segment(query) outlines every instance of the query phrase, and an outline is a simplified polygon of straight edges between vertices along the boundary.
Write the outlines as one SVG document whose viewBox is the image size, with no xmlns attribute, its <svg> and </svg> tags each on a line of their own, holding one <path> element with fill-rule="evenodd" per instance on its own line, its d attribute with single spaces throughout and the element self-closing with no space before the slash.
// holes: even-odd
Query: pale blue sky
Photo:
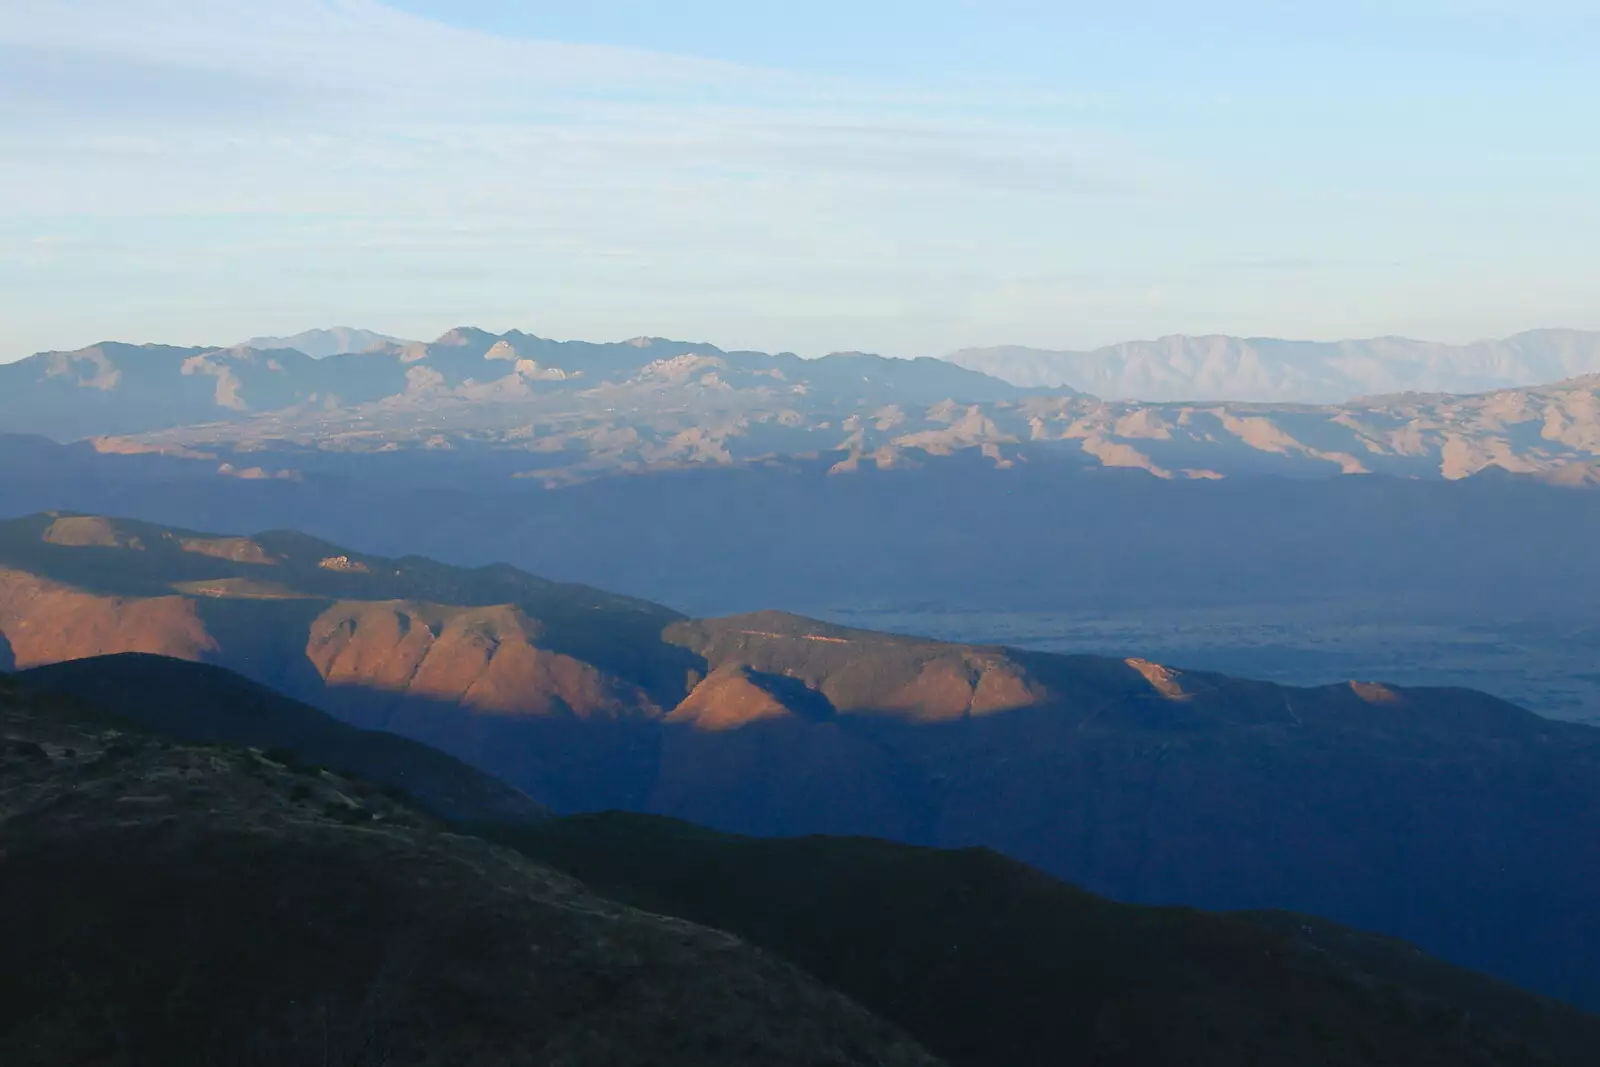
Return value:
<svg viewBox="0 0 1600 1067">
<path fill-rule="evenodd" d="M 1399 333 L 1456 341 L 1542 326 L 1600 327 L 1600 4 L 1570 0 L 1270 0 L 1073 2 L 930 0 L 519 3 L 487 0 L 0 0 L 0 359 L 109 339 L 210 344 L 340 322 L 418 337 L 461 323 L 603 340 L 648 333 L 812 354 L 853 347 L 912 357 L 980 343 L 1084 346 L 1181 331 L 1328 337 Z"/>
</svg>

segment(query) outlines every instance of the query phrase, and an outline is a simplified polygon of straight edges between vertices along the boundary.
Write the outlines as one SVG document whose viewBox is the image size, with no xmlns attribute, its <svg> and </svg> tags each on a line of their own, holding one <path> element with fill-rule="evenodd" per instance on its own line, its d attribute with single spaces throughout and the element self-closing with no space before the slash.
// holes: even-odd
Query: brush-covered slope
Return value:
<svg viewBox="0 0 1600 1067">
<path fill-rule="evenodd" d="M 358 780 L 288 769 L 247 750 L 172 743 L 0 681 L 0 1003 L 0 1062 L 21 1067 L 68 1064 L 559 1065 L 931 1065 L 936 1063 L 901 1033 L 790 966 L 719 932 L 613 905 L 556 871 L 474 838 L 447 833 Z"/>
<path fill-rule="evenodd" d="M 496 836 L 618 899 L 727 930 L 789 959 L 914 1035 L 930 1049 L 959 1067 L 1046 1067 L 1068 1062 L 1117 1067 L 1184 1064 L 1188 1067 L 1468 1067 L 1589 1064 L 1600 1037 L 1600 1019 L 1432 959 L 1410 946 L 1297 914 L 1223 915 L 1111 903 L 986 850 L 934 851 L 867 839 L 822 838 L 763 840 L 714 833 L 672 820 L 608 813 L 557 820 Z"/>
<path fill-rule="evenodd" d="M 265 750 L 271 759 L 331 769 L 398 792 L 442 819 L 478 822 L 526 822 L 548 817 L 548 811 L 525 794 L 455 758 L 413 740 L 389 733 L 354 728 L 321 711 L 218 667 L 154 655 L 128 653 L 37 667 L 17 677 L 26 690 L 74 698 L 154 733 L 197 744 L 224 744 Z"/>
</svg>

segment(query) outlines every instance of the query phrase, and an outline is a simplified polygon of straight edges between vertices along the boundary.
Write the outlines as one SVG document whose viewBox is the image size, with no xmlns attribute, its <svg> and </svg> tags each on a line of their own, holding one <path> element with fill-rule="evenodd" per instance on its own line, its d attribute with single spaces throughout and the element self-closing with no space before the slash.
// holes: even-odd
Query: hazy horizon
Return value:
<svg viewBox="0 0 1600 1067">
<path fill-rule="evenodd" d="M 295 329 L 260 331 L 249 337 L 227 340 L 146 338 L 106 336 L 70 349 L 57 346 L 25 353 L 0 354 L 0 365 L 48 352 L 73 351 L 105 343 L 183 347 L 231 348 L 266 339 L 290 339 L 305 334 L 345 331 L 387 336 L 401 343 L 431 343 L 451 331 L 465 328 L 480 329 L 495 336 L 518 332 L 560 342 L 623 343 L 643 337 L 706 345 L 724 351 L 752 351 L 793 354 L 807 360 L 840 354 L 863 353 L 894 359 L 945 358 L 960 353 L 961 349 L 906 353 L 873 352 L 857 347 L 802 352 L 782 345 L 747 347 L 722 343 L 715 337 L 671 337 L 658 333 L 593 336 L 551 336 L 518 324 L 486 326 L 463 321 L 408 337 L 390 330 L 340 321 Z M 1126 344 L 1149 344 L 1176 338 L 1199 340 L 1221 338 L 1243 341 L 1280 341 L 1298 344 L 1331 345 L 1386 341 L 1396 341 L 1457 347 L 1495 343 L 1530 334 L 1593 333 L 1600 331 L 1558 324 L 1537 326 L 1500 335 L 1474 336 L 1459 340 L 1397 334 L 1359 336 L 1275 336 L 1222 332 L 1179 332 L 1123 337 L 1099 346 L 1077 348 L 1024 345 L 1002 340 L 968 347 L 976 349 L 1028 349 L 1049 352 L 1090 352 Z"/>
<path fill-rule="evenodd" d="M 114 338 L 209 344 L 335 321 L 423 339 L 458 323 L 511 324 L 550 337 L 708 337 L 727 348 L 920 356 L 1000 343 L 1070 350 L 1170 334 L 1343 338 L 1397 335 L 1458 343 L 1546 326 L 1600 329 L 1591 175 L 1600 167 L 1593 108 L 1600 15 L 1558 0 L 1518 7 L 1442 0 L 1297 6 L 1230 0 L 1198 13 L 1169 0 L 1103 10 L 1080 3 L 824 5 L 804 11 L 703 0 L 663 11 L 624 0 L 582 6 L 417 0 L 198 0 L 179 9 L 149 0 L 14 1 L 0 30 L 0 286 L 0 361 Z"/>
</svg>

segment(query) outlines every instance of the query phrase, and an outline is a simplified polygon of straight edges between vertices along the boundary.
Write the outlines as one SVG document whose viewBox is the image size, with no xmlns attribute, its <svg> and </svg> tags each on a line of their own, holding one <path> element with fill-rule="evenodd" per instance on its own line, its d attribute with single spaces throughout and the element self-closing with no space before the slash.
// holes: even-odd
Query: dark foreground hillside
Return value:
<svg viewBox="0 0 1600 1067">
<path fill-rule="evenodd" d="M 436 749 L 397 735 L 353 727 L 225 669 L 156 655 L 124 653 L 35 668 L 19 676 L 26 688 L 75 698 L 149 731 L 189 742 L 230 744 L 265 749 L 278 761 L 329 768 L 396 791 L 438 817 L 453 820 L 493 822 L 526 822 L 548 817 L 548 810 L 520 791 Z"/>
<path fill-rule="evenodd" d="M 932 850 L 867 839 L 821 838 L 761 840 L 714 833 L 683 822 L 647 816 L 607 814 L 561 819 L 493 833 L 619 900 L 722 928 L 788 958 L 910 1032 L 954 1065 L 1034 1067 L 1070 1063 L 1123 1067 L 1168 1064 L 1190 1067 L 1383 1067 L 1482 1067 L 1519 1064 L 1591 1065 L 1600 1046 L 1600 1019 L 1434 959 L 1406 944 L 1293 913 L 1218 914 L 1115 904 L 985 850 Z"/>
<path fill-rule="evenodd" d="M 1093 1064 L 1111 1067 L 1356 1067 L 1579 1067 L 1600 1043 L 1600 1020 L 1437 961 L 1406 945 L 1290 913 L 1227 916 L 1111 903 L 986 850 L 941 851 L 857 838 L 750 840 L 650 816 L 608 815 L 467 827 L 439 822 L 356 777 L 304 766 L 281 752 L 187 742 L 246 740 L 305 724 L 308 709 L 286 701 L 240 701 L 253 687 L 216 668 L 179 661 L 122 657 L 60 665 L 45 673 L 56 692 L 0 676 L 0 1019 L 0 1063 L 128 1065 L 630 1064 L 933 1065 L 922 1047 L 961 1067 Z M 151 689 L 119 706 L 163 726 L 161 736 L 55 693 Z M 363 755 L 415 763 L 415 753 L 393 746 Z"/>
<path fill-rule="evenodd" d="M 470 1065 L 933 1065 L 911 1039 L 789 966 L 722 933 L 612 905 L 565 876 L 473 838 L 443 832 L 359 782 L 328 774 L 297 773 L 254 752 L 169 743 L 18 692 L 10 680 L 0 682 L 0 1062 L 12 1067 L 94 1064 L 98 1067 Z"/>
</svg>

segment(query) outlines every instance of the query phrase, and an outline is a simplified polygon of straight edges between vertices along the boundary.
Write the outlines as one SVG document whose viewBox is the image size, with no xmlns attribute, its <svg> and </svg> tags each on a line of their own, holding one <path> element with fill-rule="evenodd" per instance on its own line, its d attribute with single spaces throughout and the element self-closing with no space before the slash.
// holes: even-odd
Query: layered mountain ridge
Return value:
<svg viewBox="0 0 1600 1067">
<path fill-rule="evenodd" d="M 463 570 L 420 559 L 385 559 L 289 533 L 223 537 L 93 516 L 56 514 L 0 524 L 0 647 L 14 668 L 119 652 L 152 652 L 226 666 L 360 727 L 388 730 L 438 747 L 563 812 L 619 808 L 673 815 L 732 832 L 867 834 L 934 846 L 986 845 L 1121 900 L 1228 908 L 1289 908 L 1408 938 L 1448 958 L 1581 1003 L 1600 1003 L 1592 957 L 1600 948 L 1600 908 L 1589 888 L 1600 873 L 1600 732 L 1545 719 L 1480 693 L 1349 682 L 1302 690 L 1130 659 L 1053 655 L 852 630 L 777 612 L 696 621 L 656 605 L 534 578 L 506 566 Z"/>
<path fill-rule="evenodd" d="M 1056 452 L 1002 469 L 973 449 L 886 471 L 866 462 L 852 474 L 830 474 L 834 458 L 634 472 L 551 489 L 515 475 L 528 453 L 483 448 L 242 453 L 225 462 L 149 451 L 122 455 L 28 438 L 0 437 L 0 516 L 57 509 L 126 515 L 190 529 L 297 529 L 388 556 L 420 555 L 470 566 L 501 560 L 550 578 L 621 590 L 705 617 L 778 607 L 854 625 L 1073 651 L 1124 652 L 1304 685 L 1372 671 L 1412 685 L 1470 685 L 1559 718 L 1600 720 L 1600 683 L 1592 669 L 1593 601 L 1600 593 L 1600 561 L 1590 549 L 1600 496 L 1494 468 L 1457 480 L 1395 477 L 1158 479 L 1138 470 L 1085 467 Z M 1061 619 L 1073 619 L 1070 641 L 1057 640 Z M 1145 629 L 1120 638 L 1131 618 Z"/>
<path fill-rule="evenodd" d="M 347 457 L 450 452 L 481 457 L 486 470 L 552 487 L 638 471 L 825 462 L 835 475 L 913 468 L 968 454 L 996 468 L 1064 461 L 1088 468 L 1132 468 L 1169 480 L 1275 475 L 1318 477 L 1372 473 L 1451 480 L 1499 470 L 1581 487 L 1600 483 L 1600 346 L 1584 333 L 1554 331 L 1512 339 L 1507 351 L 1532 352 L 1548 340 L 1554 354 L 1521 362 L 1491 345 L 1476 356 L 1480 370 L 1451 377 L 1457 351 L 1422 345 L 1415 374 L 1403 353 L 1338 357 L 1383 369 L 1316 395 L 1238 385 L 1170 393 L 1179 397 L 1224 396 L 1216 400 L 1166 400 L 1167 392 L 1145 390 L 1146 400 L 1106 400 L 1062 386 L 1017 385 L 941 359 L 899 360 L 849 352 L 812 360 L 647 337 L 611 344 L 554 341 L 515 331 L 500 335 L 462 326 L 431 343 L 379 341 L 366 350 L 313 358 L 293 349 L 217 349 L 103 344 L 74 353 L 46 353 L 0 368 L 0 430 L 66 439 L 94 438 L 105 451 L 190 456 L 235 476 L 295 478 Z M 1297 373 L 1322 358 L 1292 347 L 1273 364 Z"/>
</svg>

